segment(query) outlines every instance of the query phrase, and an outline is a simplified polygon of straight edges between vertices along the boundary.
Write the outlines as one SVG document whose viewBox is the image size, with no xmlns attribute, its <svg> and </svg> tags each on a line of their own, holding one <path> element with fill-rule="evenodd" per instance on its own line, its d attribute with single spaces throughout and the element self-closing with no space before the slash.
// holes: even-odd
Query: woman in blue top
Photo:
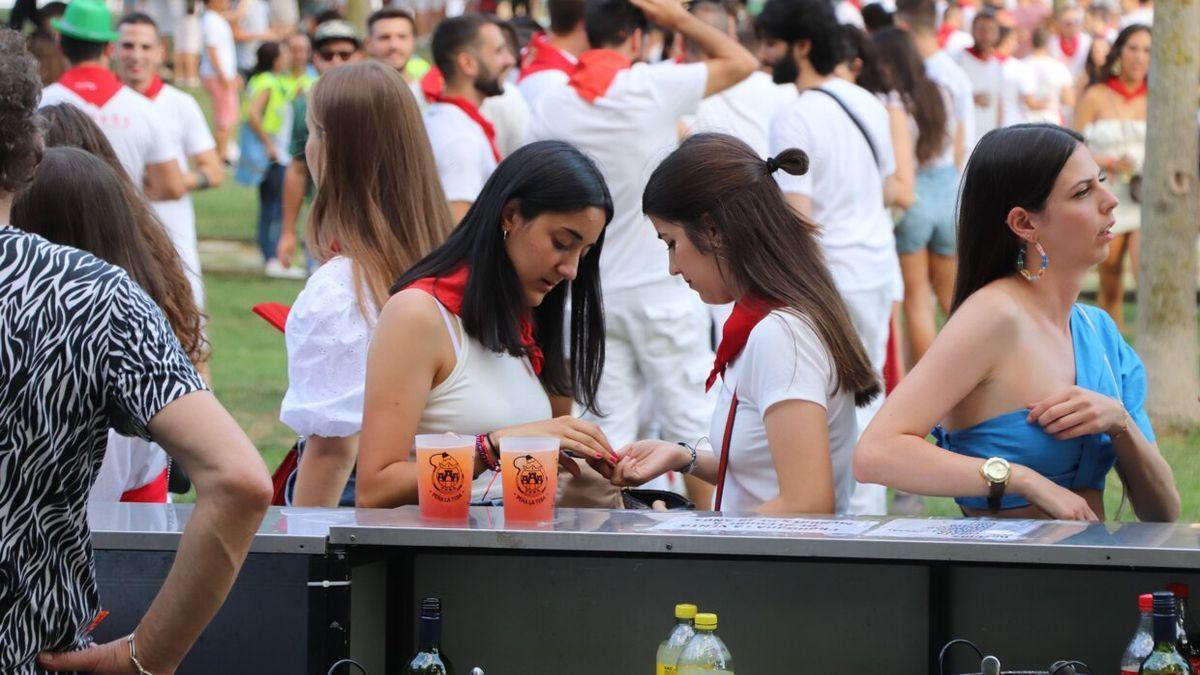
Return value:
<svg viewBox="0 0 1200 675">
<path fill-rule="evenodd" d="M 1173 521 L 1179 517 L 1180 501 L 1171 469 L 1160 453 L 1145 410 L 1146 380 L 1142 362 L 1104 311 L 1076 303 L 1085 275 L 1107 256 L 1117 201 L 1106 184 L 1106 177 L 1077 133 L 1052 125 L 1020 125 L 990 132 L 977 145 L 966 168 L 958 220 L 959 269 L 949 322 L 920 362 L 900 384 L 859 440 L 854 459 L 856 479 L 919 494 L 956 497 L 965 515 L 1097 520 L 1104 518 L 1103 492 L 1107 473 L 1115 464 L 1137 516 L 1144 521 Z M 933 431 L 938 446 L 924 440 Z"/>
</svg>

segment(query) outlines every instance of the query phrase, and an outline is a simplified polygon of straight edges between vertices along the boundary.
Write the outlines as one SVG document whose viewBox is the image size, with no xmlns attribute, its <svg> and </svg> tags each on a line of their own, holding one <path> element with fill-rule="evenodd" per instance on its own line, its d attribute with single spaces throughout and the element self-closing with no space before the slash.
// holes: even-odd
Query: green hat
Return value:
<svg viewBox="0 0 1200 675">
<path fill-rule="evenodd" d="M 52 20 L 51 25 L 63 35 L 77 40 L 100 43 L 114 42 L 119 39 L 119 34 L 112 30 L 111 15 L 103 0 L 72 0 L 61 18 Z"/>
</svg>

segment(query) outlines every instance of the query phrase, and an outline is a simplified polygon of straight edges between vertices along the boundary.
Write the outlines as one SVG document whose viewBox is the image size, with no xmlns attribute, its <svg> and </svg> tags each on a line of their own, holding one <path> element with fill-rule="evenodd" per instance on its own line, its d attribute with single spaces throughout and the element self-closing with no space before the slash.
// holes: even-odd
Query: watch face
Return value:
<svg viewBox="0 0 1200 675">
<path fill-rule="evenodd" d="M 1004 482 L 1009 479 L 1010 469 L 1006 462 L 994 458 L 988 460 L 983 466 L 983 472 L 986 478 L 992 482 Z"/>
</svg>

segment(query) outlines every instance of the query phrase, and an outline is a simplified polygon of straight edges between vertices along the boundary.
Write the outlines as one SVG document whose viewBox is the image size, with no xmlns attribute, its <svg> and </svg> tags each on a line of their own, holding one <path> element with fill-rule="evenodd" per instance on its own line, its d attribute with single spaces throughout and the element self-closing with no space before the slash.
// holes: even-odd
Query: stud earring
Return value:
<svg viewBox="0 0 1200 675">
<path fill-rule="evenodd" d="M 509 230 L 502 230 L 502 239 L 506 242 L 509 235 Z"/>
<path fill-rule="evenodd" d="M 1049 264 L 1049 257 L 1040 243 L 1035 241 L 1034 245 L 1041 259 L 1039 268 L 1036 272 L 1032 272 L 1026 267 L 1025 250 L 1025 246 L 1021 245 L 1017 258 L 1016 268 L 1027 281 L 1034 282 L 1043 276 Z"/>
</svg>

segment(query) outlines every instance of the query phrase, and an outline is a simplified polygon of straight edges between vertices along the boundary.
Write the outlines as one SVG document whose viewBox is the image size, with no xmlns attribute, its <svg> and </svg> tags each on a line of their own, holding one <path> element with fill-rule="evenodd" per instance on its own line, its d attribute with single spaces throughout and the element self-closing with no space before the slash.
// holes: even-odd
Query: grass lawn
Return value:
<svg viewBox="0 0 1200 675">
<path fill-rule="evenodd" d="M 279 406 L 286 389 L 286 356 L 283 336 L 249 311 L 258 302 L 274 301 L 290 304 L 302 288 L 302 282 L 275 280 L 244 274 L 209 273 L 205 275 L 213 352 L 211 371 L 215 392 L 261 451 L 269 469 L 274 470 L 294 440 L 292 432 L 278 420 Z M 255 190 L 236 185 L 231 178 L 221 188 L 196 195 L 197 229 L 200 239 L 244 240 L 249 247 L 254 239 L 257 199 Z M 1174 469 L 1183 500 L 1183 520 L 1200 523 L 1200 459 L 1195 450 L 1200 447 L 1200 428 L 1188 434 L 1164 434 L 1159 437 L 1160 448 Z M 930 515 L 960 515 L 951 499 L 926 498 L 926 512 Z M 1105 496 L 1109 519 L 1115 517 L 1120 499 L 1120 484 L 1113 473 Z M 1126 305 L 1127 331 L 1135 324 L 1136 306 Z M 1127 506 L 1122 519 L 1133 519 Z"/>
</svg>

